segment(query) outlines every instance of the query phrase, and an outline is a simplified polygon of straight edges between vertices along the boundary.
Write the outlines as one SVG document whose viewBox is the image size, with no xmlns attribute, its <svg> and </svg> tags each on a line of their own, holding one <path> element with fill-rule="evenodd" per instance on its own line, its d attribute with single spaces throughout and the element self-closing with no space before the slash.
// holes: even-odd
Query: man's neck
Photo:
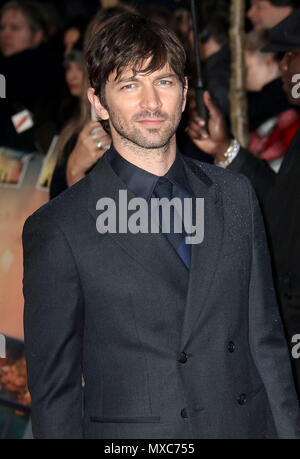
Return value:
<svg viewBox="0 0 300 459">
<path fill-rule="evenodd" d="M 159 148 L 143 148 L 127 140 L 128 139 L 113 138 L 113 143 L 116 150 L 124 159 L 138 167 L 158 176 L 162 176 L 166 174 L 175 160 L 176 154 L 176 138 L 175 134 L 166 146 Z"/>
</svg>

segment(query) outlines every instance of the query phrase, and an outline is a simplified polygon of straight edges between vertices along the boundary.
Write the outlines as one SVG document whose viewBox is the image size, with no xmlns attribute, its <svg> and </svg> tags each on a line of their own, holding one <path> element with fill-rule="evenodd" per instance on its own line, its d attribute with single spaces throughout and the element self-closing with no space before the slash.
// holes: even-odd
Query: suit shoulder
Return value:
<svg viewBox="0 0 300 459">
<path fill-rule="evenodd" d="M 230 188 L 242 187 L 243 188 L 251 188 L 252 186 L 248 178 L 244 175 L 237 172 L 208 163 L 199 161 L 195 159 L 189 158 L 186 160 L 189 165 L 192 169 L 196 166 L 198 168 L 213 182 L 218 184 L 224 192 Z"/>
<path fill-rule="evenodd" d="M 60 194 L 37 209 L 34 213 L 29 216 L 27 220 L 34 220 L 41 221 L 45 219 L 50 223 L 52 221 L 63 221 L 64 219 L 80 209 L 81 208 L 86 205 L 87 200 L 88 192 L 89 177 L 87 176 Z"/>
</svg>

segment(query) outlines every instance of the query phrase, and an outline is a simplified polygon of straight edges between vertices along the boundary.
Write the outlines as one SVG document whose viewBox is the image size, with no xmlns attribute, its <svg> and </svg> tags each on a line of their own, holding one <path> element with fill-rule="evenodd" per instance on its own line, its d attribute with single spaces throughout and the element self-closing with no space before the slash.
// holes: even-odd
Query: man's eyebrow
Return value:
<svg viewBox="0 0 300 459">
<path fill-rule="evenodd" d="M 178 78 L 176 74 L 174 73 L 165 73 L 167 74 L 158 75 L 156 79 L 156 80 L 160 79 L 169 78 Z"/>
<path fill-rule="evenodd" d="M 131 75 L 133 76 L 127 78 L 123 78 L 116 80 L 115 81 L 116 84 L 127 83 L 127 82 L 138 81 L 138 80 L 135 76 Z"/>
<path fill-rule="evenodd" d="M 115 81 L 115 84 L 122 84 L 134 81 L 139 81 L 139 80 L 136 76 L 132 75 L 131 77 L 123 78 L 119 79 Z M 176 74 L 174 73 L 170 73 L 170 72 L 168 73 L 160 75 L 159 75 L 154 79 L 157 80 L 167 78 L 178 78 Z"/>
</svg>

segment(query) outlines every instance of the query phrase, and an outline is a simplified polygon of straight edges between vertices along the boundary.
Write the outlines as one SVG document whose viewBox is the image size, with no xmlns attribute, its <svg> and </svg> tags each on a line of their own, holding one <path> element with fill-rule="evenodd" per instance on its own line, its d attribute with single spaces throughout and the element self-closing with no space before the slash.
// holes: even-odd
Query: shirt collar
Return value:
<svg viewBox="0 0 300 459">
<path fill-rule="evenodd" d="M 122 157 L 112 144 L 110 148 L 105 154 L 113 170 L 126 185 L 129 190 L 134 193 L 137 197 L 141 197 L 148 201 L 151 197 L 154 189 L 160 177 L 134 165 Z M 179 151 L 177 148 L 175 160 L 165 176 L 171 183 L 176 185 L 190 194 L 190 190 L 184 168 L 184 164 Z"/>
</svg>

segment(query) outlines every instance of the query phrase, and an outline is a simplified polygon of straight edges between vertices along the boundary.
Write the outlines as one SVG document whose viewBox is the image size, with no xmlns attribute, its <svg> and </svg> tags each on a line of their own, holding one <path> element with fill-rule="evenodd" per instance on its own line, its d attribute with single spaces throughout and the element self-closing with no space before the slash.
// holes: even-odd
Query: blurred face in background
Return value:
<svg viewBox="0 0 300 459">
<path fill-rule="evenodd" d="M 281 74 L 279 67 L 279 63 L 275 60 L 272 54 L 268 54 L 256 52 L 245 51 L 246 82 L 245 86 L 248 91 L 261 91 L 264 86 L 279 77 Z"/>
<path fill-rule="evenodd" d="M 41 30 L 33 33 L 25 17 L 20 10 L 14 10 L 6 10 L 2 16 L 0 22 L 0 51 L 6 57 L 25 50 L 39 45 L 43 38 L 43 34 Z"/>
<path fill-rule="evenodd" d="M 83 82 L 83 64 L 73 61 L 69 61 L 67 65 L 66 72 L 66 80 L 69 90 L 71 94 L 72 95 L 79 98 L 82 92 Z"/>
<path fill-rule="evenodd" d="M 65 46 L 64 56 L 66 57 L 67 55 L 71 50 L 75 42 L 79 39 L 80 35 L 81 35 L 79 30 L 77 28 L 73 27 L 72 27 L 65 32 L 64 37 L 64 48 Z"/>
<path fill-rule="evenodd" d="M 250 20 L 252 24 L 254 29 L 269 29 L 275 26 L 289 15 L 293 11 L 292 7 L 288 6 L 275 6 L 268 0 L 251 0 L 251 5 L 247 13 L 247 16 Z"/>
<path fill-rule="evenodd" d="M 177 14 L 177 18 L 179 26 L 180 31 L 184 36 L 188 36 L 192 27 L 192 23 L 190 11 L 182 9 L 184 10 L 180 10 Z"/>
</svg>

